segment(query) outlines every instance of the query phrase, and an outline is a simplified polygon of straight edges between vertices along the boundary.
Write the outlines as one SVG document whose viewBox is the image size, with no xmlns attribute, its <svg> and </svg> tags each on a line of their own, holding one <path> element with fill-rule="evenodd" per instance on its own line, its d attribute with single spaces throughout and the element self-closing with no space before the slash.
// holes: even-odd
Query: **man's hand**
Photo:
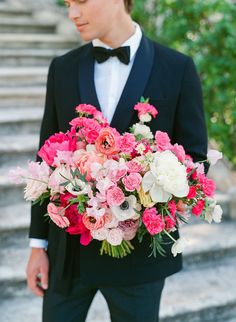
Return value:
<svg viewBox="0 0 236 322">
<path fill-rule="evenodd" d="M 48 257 L 44 249 L 42 248 L 32 248 L 32 250 L 29 259 L 26 271 L 27 277 L 27 281 L 28 287 L 38 296 L 44 297 L 44 292 L 48 287 L 48 280 L 49 264 Z"/>
</svg>

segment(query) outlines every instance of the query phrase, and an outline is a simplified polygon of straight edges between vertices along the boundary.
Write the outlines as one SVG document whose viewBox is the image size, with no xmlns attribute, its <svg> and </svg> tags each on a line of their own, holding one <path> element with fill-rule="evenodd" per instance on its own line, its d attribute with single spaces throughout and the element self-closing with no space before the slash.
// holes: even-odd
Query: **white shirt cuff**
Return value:
<svg viewBox="0 0 236 322">
<path fill-rule="evenodd" d="M 43 239 L 30 238 L 30 244 L 29 242 L 30 247 L 41 248 L 47 248 L 48 244 L 48 241 Z"/>
</svg>

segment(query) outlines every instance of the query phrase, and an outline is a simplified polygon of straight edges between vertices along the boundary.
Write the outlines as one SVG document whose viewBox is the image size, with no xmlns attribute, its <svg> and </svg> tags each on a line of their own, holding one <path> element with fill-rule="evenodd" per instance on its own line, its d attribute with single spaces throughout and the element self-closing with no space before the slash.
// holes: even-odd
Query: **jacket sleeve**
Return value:
<svg viewBox="0 0 236 322">
<path fill-rule="evenodd" d="M 176 112 L 174 125 L 173 142 L 183 145 L 187 154 L 189 154 L 193 158 L 194 162 L 205 160 L 207 159 L 207 133 L 204 114 L 202 92 L 200 81 L 193 60 L 189 57 L 186 62 L 183 76 L 181 86 Z M 208 171 L 208 164 L 205 164 L 205 170 Z"/>
<path fill-rule="evenodd" d="M 49 68 L 48 76 L 47 81 L 47 86 L 45 107 L 40 133 L 40 139 L 39 148 L 44 144 L 45 140 L 49 138 L 53 134 L 59 131 L 58 126 L 58 122 L 55 104 L 54 94 L 54 72 L 55 58 L 51 64 Z M 48 221 L 46 221 L 44 216 L 47 212 L 47 202 L 45 201 L 43 205 L 37 204 L 31 207 L 31 220 L 29 233 L 29 237 L 32 238 L 47 239 L 48 233 Z M 41 161 L 41 160 L 37 155 L 37 161 Z"/>
</svg>

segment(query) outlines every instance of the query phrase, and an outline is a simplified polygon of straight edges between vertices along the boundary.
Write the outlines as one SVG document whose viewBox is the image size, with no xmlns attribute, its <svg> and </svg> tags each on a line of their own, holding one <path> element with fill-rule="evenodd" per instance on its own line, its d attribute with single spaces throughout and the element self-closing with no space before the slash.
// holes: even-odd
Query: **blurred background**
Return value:
<svg viewBox="0 0 236 322">
<path fill-rule="evenodd" d="M 141 24 L 146 34 L 154 40 L 192 56 L 197 66 L 203 90 L 210 147 L 221 150 L 224 154 L 224 159 L 211 169 L 209 175 L 217 181 L 217 198 L 224 211 L 221 225 L 195 222 L 181 229 L 181 235 L 189 238 L 189 245 L 184 254 L 184 271 L 167 279 L 161 304 L 161 322 L 236 322 L 236 173 L 236 21 L 236 0 L 135 0 L 133 15 L 134 20 Z M 41 300 L 33 296 L 26 288 L 25 269 L 29 252 L 27 236 L 30 217 L 29 212 L 29 204 L 24 203 L 22 187 L 12 185 L 7 177 L 9 169 L 19 165 L 24 166 L 29 159 L 34 159 L 38 143 L 38 138 L 44 103 L 46 79 L 49 64 L 52 58 L 80 45 L 81 41 L 77 32 L 66 16 L 66 11 L 61 0 L 0 0 L 0 185 L 0 321 L 5 322 L 41 322 Z M 90 309 L 87 322 L 109 322 L 109 314 L 106 304 L 99 292 Z"/>
</svg>

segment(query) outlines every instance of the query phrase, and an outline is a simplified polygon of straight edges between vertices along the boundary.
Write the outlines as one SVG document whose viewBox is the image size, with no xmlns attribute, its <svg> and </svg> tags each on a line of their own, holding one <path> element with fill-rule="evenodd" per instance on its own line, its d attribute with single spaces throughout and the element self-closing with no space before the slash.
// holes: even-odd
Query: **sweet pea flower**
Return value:
<svg viewBox="0 0 236 322">
<path fill-rule="evenodd" d="M 172 246 L 171 251 L 174 257 L 176 257 L 178 253 L 182 253 L 184 250 L 188 242 L 187 239 L 183 238 L 179 238 Z"/>
<path fill-rule="evenodd" d="M 222 153 L 216 150 L 212 150 L 214 149 L 210 150 L 209 150 L 207 154 L 207 158 L 211 165 L 215 165 L 216 164 L 218 160 L 222 159 L 223 155 Z"/>
</svg>

